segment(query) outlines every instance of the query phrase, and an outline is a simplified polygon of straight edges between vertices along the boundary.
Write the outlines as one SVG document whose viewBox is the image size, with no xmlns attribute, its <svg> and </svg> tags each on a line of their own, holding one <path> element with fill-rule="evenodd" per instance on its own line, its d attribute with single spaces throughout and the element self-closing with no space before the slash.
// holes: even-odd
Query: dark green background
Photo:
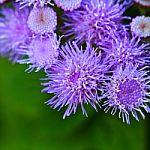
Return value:
<svg viewBox="0 0 150 150">
<path fill-rule="evenodd" d="M 5 58 L 0 58 L 0 128 L 0 150 L 150 150 L 150 143 L 149 145 L 150 137 L 150 117 L 148 114 L 145 120 L 140 119 L 140 122 L 136 122 L 132 117 L 131 121 L 131 125 L 123 124 L 116 114 L 114 117 L 109 114 L 104 114 L 102 110 L 97 113 L 89 107 L 88 110 L 89 117 L 87 118 L 81 115 L 81 110 L 77 110 L 77 114 L 63 120 L 62 118 L 64 110 L 57 112 L 57 110 L 54 110 L 45 105 L 44 106 L 44 102 L 50 98 L 49 94 L 39 92 L 44 88 L 40 85 L 41 81 L 38 79 L 46 76 L 41 72 L 28 74 L 24 71 L 27 66 L 21 65 L 16 64 L 14 65 Z M 128 15 L 133 16 L 140 15 L 140 11 L 143 14 L 148 14 L 148 11 L 145 11 L 145 9 L 134 6 L 125 13 Z"/>
</svg>

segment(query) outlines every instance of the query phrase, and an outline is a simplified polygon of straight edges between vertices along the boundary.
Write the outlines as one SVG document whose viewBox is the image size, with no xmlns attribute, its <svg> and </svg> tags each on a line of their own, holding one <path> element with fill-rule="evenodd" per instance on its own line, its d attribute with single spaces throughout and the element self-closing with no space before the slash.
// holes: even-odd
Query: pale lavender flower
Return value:
<svg viewBox="0 0 150 150">
<path fill-rule="evenodd" d="M 4 56 L 7 55 L 9 55 L 9 58 L 15 62 L 18 58 L 19 56 L 17 53 L 18 47 L 22 44 L 24 44 L 29 37 L 29 30 L 27 26 L 27 18 L 29 13 L 28 9 L 17 10 L 14 10 L 10 8 L 4 8 L 1 10 L 1 14 L 4 16 L 0 18 L 0 54 Z"/>
<path fill-rule="evenodd" d="M 102 41 L 98 43 L 100 49 L 104 52 L 106 57 L 105 58 L 106 60 L 110 60 L 109 64 L 114 68 L 116 68 L 116 66 L 120 65 L 124 66 L 129 63 L 136 64 L 136 63 L 142 66 L 149 63 L 150 61 L 149 56 L 147 56 L 147 54 L 150 49 L 150 44 L 148 43 L 143 43 L 140 38 L 134 34 L 131 35 L 127 32 L 122 32 L 122 35 L 119 34 L 115 31 L 109 33 L 114 37 L 110 40 Z"/>
<path fill-rule="evenodd" d="M 97 40 L 102 40 L 111 36 L 110 33 L 111 29 L 118 31 L 125 27 L 122 24 L 123 19 L 128 18 L 128 17 L 123 16 L 124 11 L 125 13 L 126 7 L 126 0 L 125 2 L 120 4 L 119 1 L 110 0 L 109 2 L 104 0 L 83 0 L 83 1 L 80 8 L 71 12 L 66 12 L 62 18 L 63 18 L 64 22 L 64 26 L 62 27 L 62 31 L 65 36 L 65 37 L 73 39 L 80 43 L 91 40 L 92 44 L 93 43 L 97 42 Z"/>
<path fill-rule="evenodd" d="M 150 78 L 147 73 L 149 72 L 144 70 L 146 68 L 143 68 L 140 70 L 137 69 L 137 66 L 133 66 L 132 64 L 128 64 L 124 69 L 120 66 L 114 71 L 113 76 L 111 76 L 109 80 L 105 85 L 106 91 L 105 96 L 109 99 L 104 102 L 103 106 L 105 106 L 104 112 L 108 112 L 110 110 L 112 115 L 114 115 L 118 110 L 119 112 L 119 118 L 122 118 L 123 122 L 130 124 L 130 115 L 131 115 L 138 121 L 139 121 L 138 114 L 142 114 L 141 115 L 144 120 L 145 116 L 143 112 L 144 110 L 148 113 L 150 112 L 150 108 L 148 105 L 150 104 L 149 95 L 150 97 L 149 91 L 150 87 L 149 82 L 150 84 Z"/>
<path fill-rule="evenodd" d="M 86 50 L 82 50 L 82 48 L 79 48 L 75 42 L 67 44 L 61 48 L 60 53 L 60 57 L 59 61 L 55 64 L 47 71 L 47 76 L 49 77 L 45 80 L 49 80 L 49 82 L 47 83 L 43 83 L 42 85 L 46 86 L 42 92 L 53 93 L 55 94 L 53 98 L 46 102 L 47 105 L 49 105 L 55 109 L 58 108 L 59 111 L 62 107 L 66 107 L 66 110 L 63 117 L 69 116 L 73 113 L 75 114 L 78 106 L 81 106 L 83 114 L 87 116 L 86 109 L 85 111 L 84 105 L 90 104 L 97 111 L 96 105 L 100 106 L 99 105 L 98 93 L 97 90 L 101 90 L 99 83 L 102 81 L 103 76 L 103 72 L 106 71 L 107 67 L 106 65 L 102 64 L 101 59 L 101 54 L 96 54 L 95 50 L 93 49 L 89 46 L 86 47 Z"/>
<path fill-rule="evenodd" d="M 19 2 L 20 6 L 20 8 L 28 7 L 32 6 L 37 7 L 44 7 L 44 6 L 49 4 L 52 5 L 53 5 L 51 2 L 51 0 L 16 0 L 16 2 Z"/>
<path fill-rule="evenodd" d="M 57 23 L 57 17 L 55 12 L 52 8 L 48 7 L 42 7 L 40 8 L 33 8 L 30 13 L 27 21 L 27 24 L 31 31 L 33 31 L 33 33 L 38 34 L 47 34 L 51 33 L 56 29 Z"/>
<path fill-rule="evenodd" d="M 43 68 L 46 69 L 50 67 L 53 63 L 57 62 L 58 53 L 59 43 L 60 45 L 60 40 L 57 40 L 57 36 L 56 34 L 52 34 L 44 38 L 38 37 L 38 36 L 32 39 L 30 44 L 22 46 L 18 52 L 20 55 L 25 56 L 22 59 L 18 60 L 18 63 L 23 64 L 28 64 L 29 66 L 29 67 L 26 71 L 32 72 L 35 68 L 36 70 L 36 72 Z"/>
<path fill-rule="evenodd" d="M 79 7 L 80 7 L 82 0 L 54 0 L 54 1 L 59 8 L 60 6 L 63 10 L 67 11 L 71 11 L 78 8 Z"/>
<path fill-rule="evenodd" d="M 140 16 L 135 17 L 137 18 L 132 19 L 132 21 L 130 25 L 131 27 L 131 31 L 135 33 L 137 36 L 147 38 L 145 37 L 150 37 L 150 17 Z"/>
</svg>

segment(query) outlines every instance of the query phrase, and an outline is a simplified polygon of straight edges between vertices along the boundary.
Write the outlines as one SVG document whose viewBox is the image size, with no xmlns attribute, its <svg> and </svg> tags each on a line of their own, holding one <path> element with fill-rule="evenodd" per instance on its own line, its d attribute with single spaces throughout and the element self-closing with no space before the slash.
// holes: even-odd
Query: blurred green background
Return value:
<svg viewBox="0 0 150 150">
<path fill-rule="evenodd" d="M 109 114 L 104 114 L 102 110 L 97 113 L 92 109 L 88 108 L 89 117 L 82 116 L 80 109 L 77 114 L 63 120 L 62 118 L 63 110 L 59 112 L 50 108 L 43 103 L 50 98 L 49 94 L 39 92 L 42 88 L 39 78 L 44 77 L 44 73 L 32 73 L 28 74 L 25 72 L 26 66 L 22 65 L 14 65 L 6 59 L 2 58 L 0 60 L 0 66 L 1 70 L 0 75 L 0 150 L 149 150 L 149 122 L 150 120 L 148 115 L 145 120 L 140 120 L 140 122 L 137 122 L 133 119 L 131 119 L 132 123 L 129 125 L 123 124 L 116 114 L 114 117 Z"/>
<path fill-rule="evenodd" d="M 87 108 L 88 110 L 89 117 L 87 118 L 81 114 L 80 108 L 77 113 L 68 118 L 64 120 L 62 118 L 64 110 L 57 112 L 57 110 L 54 110 L 45 105 L 44 106 L 44 102 L 50 98 L 49 94 L 39 92 L 44 88 L 40 85 L 41 81 L 38 79 L 45 77 L 45 74 L 41 72 L 27 74 L 24 70 L 28 67 L 24 65 L 20 65 L 16 64 L 14 65 L 5 58 L 0 58 L 0 69 L 1 67 L 0 76 L 0 150 L 150 150 L 150 146 L 149 142 L 150 138 L 150 117 L 148 114 L 145 120 L 140 119 L 140 122 L 136 122 L 132 117 L 131 120 L 131 125 L 123 124 L 117 115 L 113 116 L 106 114 L 101 110 L 97 113 L 90 107 Z M 142 14 L 148 14 L 148 11 L 145 11 L 145 9 L 134 6 L 125 13 L 133 17 Z"/>
</svg>

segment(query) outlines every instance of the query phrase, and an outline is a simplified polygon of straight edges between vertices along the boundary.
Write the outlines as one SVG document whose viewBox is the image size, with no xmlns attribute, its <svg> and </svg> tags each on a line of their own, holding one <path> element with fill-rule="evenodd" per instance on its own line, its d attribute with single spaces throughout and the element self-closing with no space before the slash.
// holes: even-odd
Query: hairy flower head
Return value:
<svg viewBox="0 0 150 150">
<path fill-rule="evenodd" d="M 44 7 L 44 6 L 49 4 L 52 5 L 51 0 L 16 0 L 16 2 L 19 2 L 20 6 L 20 8 L 25 8 L 23 7 L 29 6 L 29 7 L 33 5 L 35 7 Z"/>
<path fill-rule="evenodd" d="M 0 0 L 0 4 L 2 4 L 6 2 L 8 0 Z"/>
<path fill-rule="evenodd" d="M 103 106 L 107 106 L 104 109 L 107 113 L 110 109 L 113 116 L 119 109 L 119 118 L 122 118 L 123 122 L 127 122 L 129 125 L 130 121 L 130 114 L 139 122 L 138 113 L 142 115 L 143 119 L 145 118 L 143 111 L 144 110 L 148 113 L 150 110 L 149 106 L 148 106 L 150 102 L 149 97 L 150 96 L 148 91 L 150 87 L 148 84 L 150 83 L 150 78 L 147 73 L 147 71 L 142 70 L 144 69 L 139 70 L 138 71 L 137 66 L 133 66 L 132 64 L 128 64 L 124 69 L 120 66 L 116 69 L 109 81 L 109 82 L 106 83 L 106 92 L 105 96 L 109 99 L 104 102 Z"/>
<path fill-rule="evenodd" d="M 62 47 L 60 51 L 60 57 L 61 57 L 57 63 L 53 65 L 52 66 L 47 72 L 47 74 L 49 82 L 47 83 L 42 84 L 47 87 L 42 91 L 49 93 L 53 93 L 56 95 L 48 101 L 47 100 L 46 104 L 49 105 L 54 108 L 58 108 L 59 110 L 63 107 L 67 107 L 63 118 L 67 117 L 65 116 L 69 116 L 73 113 L 75 114 L 78 106 L 80 105 L 84 114 L 87 115 L 84 105 L 89 104 L 94 107 L 95 110 L 97 110 L 96 105 L 98 105 L 99 107 L 98 101 L 99 101 L 98 97 L 98 93 L 97 90 L 101 90 L 100 87 L 99 82 L 102 80 L 103 76 L 103 72 L 106 71 L 106 67 L 101 61 L 101 56 L 100 54 L 96 54 L 94 49 L 93 49 L 89 46 L 86 47 L 86 50 L 82 50 L 82 48 L 79 48 L 76 43 L 72 42 L 74 43 L 69 43 Z"/>
<path fill-rule="evenodd" d="M 80 8 L 74 11 L 70 12 L 65 12 L 64 16 L 63 17 L 64 21 L 64 25 L 62 28 L 62 32 L 64 33 L 65 37 L 69 37 L 75 39 L 78 43 L 83 43 L 90 40 L 93 43 L 97 42 L 97 40 L 101 40 L 108 37 L 108 36 L 112 36 L 108 33 L 113 29 L 117 31 L 121 30 L 123 27 L 122 23 L 121 23 L 124 17 L 123 16 L 124 11 L 126 10 L 125 6 L 125 2 L 121 5 L 118 0 L 116 3 L 112 0 L 108 3 L 107 1 L 101 0 L 84 0 Z"/>
<path fill-rule="evenodd" d="M 138 3 L 143 6 L 150 7 L 150 1 L 148 0 L 133 0 L 137 3 Z"/>
<path fill-rule="evenodd" d="M 20 10 L 14 10 L 10 8 L 3 8 L 1 11 L 3 17 L 0 18 L 0 54 L 6 56 L 4 55 L 9 55 L 9 58 L 13 60 L 14 62 L 18 59 L 19 55 L 17 54 L 17 50 L 20 45 L 24 44 L 29 37 L 29 30 L 26 23 L 27 21 L 28 13 L 29 13 L 28 9 Z"/>
</svg>

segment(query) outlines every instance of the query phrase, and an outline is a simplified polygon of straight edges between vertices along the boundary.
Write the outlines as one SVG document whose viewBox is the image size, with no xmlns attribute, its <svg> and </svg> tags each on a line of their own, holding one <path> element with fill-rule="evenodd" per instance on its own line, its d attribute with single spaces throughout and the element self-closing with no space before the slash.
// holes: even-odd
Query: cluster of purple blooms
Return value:
<svg viewBox="0 0 150 150">
<path fill-rule="evenodd" d="M 113 116 L 117 111 L 122 121 L 130 124 L 130 114 L 137 120 L 139 120 L 139 113 L 144 119 L 145 117 L 144 112 L 150 113 L 150 76 L 148 75 L 150 62 L 150 43 L 146 42 L 144 39 L 150 36 L 150 18 L 142 16 L 143 18 L 142 24 L 138 19 L 136 28 L 140 29 L 134 32 L 133 23 L 125 24 L 124 21 L 131 22 L 132 18 L 124 15 L 128 8 L 135 4 L 132 0 L 53 0 L 16 0 L 13 4 L 13 8 L 3 6 L 0 11 L 1 15 L 0 22 L 0 56 L 6 56 L 15 63 L 24 64 L 28 64 L 27 72 L 43 70 L 47 76 L 44 80 L 47 83 L 41 83 L 44 87 L 43 92 L 52 93 L 55 95 L 45 103 L 58 111 L 59 110 L 64 107 L 66 108 L 63 118 L 76 113 L 78 107 L 81 107 L 83 114 L 87 116 L 85 105 L 89 104 L 97 111 L 102 108 L 106 112 L 110 111 Z M 62 14 L 55 12 L 53 7 L 60 7 Z M 60 29 L 61 36 L 56 33 Z M 63 22 L 61 26 L 56 21 Z M 62 39 L 66 39 L 65 44 Z"/>
</svg>

